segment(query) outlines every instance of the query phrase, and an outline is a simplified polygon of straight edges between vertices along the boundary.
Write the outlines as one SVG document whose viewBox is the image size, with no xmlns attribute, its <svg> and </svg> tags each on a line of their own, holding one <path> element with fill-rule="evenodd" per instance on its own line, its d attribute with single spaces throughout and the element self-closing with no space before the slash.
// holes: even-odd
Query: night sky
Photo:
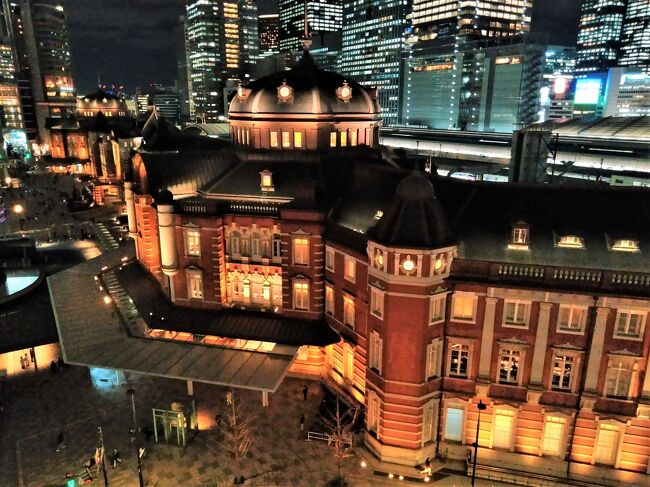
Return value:
<svg viewBox="0 0 650 487">
<path fill-rule="evenodd" d="M 146 86 L 154 82 L 172 86 L 176 78 L 176 63 L 174 33 L 179 17 L 184 11 L 185 0 L 66 0 L 69 34 L 75 81 L 80 94 L 91 92 L 96 89 L 98 71 L 103 84 L 124 85 L 126 90 L 133 92 L 137 86 Z M 533 32 L 548 32 L 550 44 L 575 44 L 580 0 L 533 0 Z M 258 0 L 259 14 L 277 12 L 277 0 Z"/>
</svg>

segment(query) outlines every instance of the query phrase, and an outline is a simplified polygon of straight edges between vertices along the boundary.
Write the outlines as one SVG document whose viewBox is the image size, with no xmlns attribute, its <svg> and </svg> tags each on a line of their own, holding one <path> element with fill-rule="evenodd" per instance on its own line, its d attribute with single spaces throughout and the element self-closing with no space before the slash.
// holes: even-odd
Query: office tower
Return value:
<svg viewBox="0 0 650 487">
<path fill-rule="evenodd" d="M 646 72 L 650 74 L 650 3 L 646 0 L 628 0 L 625 16 L 622 27 L 620 56 L 619 65 L 624 66 L 633 66 L 641 68 Z"/>
<path fill-rule="evenodd" d="M 214 122 L 224 115 L 225 104 L 230 94 L 240 81 L 246 81 L 252 77 L 252 70 L 257 58 L 257 7 L 253 0 L 241 0 L 229 2 L 221 0 L 190 0 L 187 4 L 187 36 L 190 70 L 191 96 L 196 118 L 206 122 Z"/>
<path fill-rule="evenodd" d="M 300 51 L 303 46 L 302 41 L 305 35 L 305 4 L 307 9 L 307 15 L 308 29 L 311 35 L 315 35 L 328 32 L 335 32 L 342 29 L 342 0 L 309 0 L 305 2 L 297 0 L 279 0 L 279 48 L 281 52 L 293 52 Z"/>
<path fill-rule="evenodd" d="M 270 14 L 268 15 L 260 15 L 258 19 L 259 51 L 259 58 L 261 59 L 271 55 L 279 53 L 279 14 Z"/>
<path fill-rule="evenodd" d="M 164 116 L 168 120 L 173 123 L 177 123 L 179 121 L 181 114 L 181 105 L 178 91 L 173 87 L 165 87 L 152 95 L 153 104 L 160 115 Z"/>
<path fill-rule="evenodd" d="M 190 119 L 193 113 L 193 107 L 191 103 L 191 66 L 189 62 L 189 54 L 187 50 L 188 45 L 187 38 L 187 21 L 185 16 L 181 16 L 176 31 L 177 70 L 177 83 L 181 117 L 184 119 Z"/>
<path fill-rule="evenodd" d="M 3 37 L 0 41 L 0 126 L 4 129 L 22 129 L 23 126 L 18 83 L 15 64 L 14 51 L 9 38 Z"/>
<path fill-rule="evenodd" d="M 343 10 L 342 52 L 340 58 L 340 69 L 342 73 L 366 85 L 374 85 L 378 87 L 378 100 L 381 107 L 384 124 L 389 125 L 397 123 L 399 107 L 399 78 L 400 64 L 404 42 L 404 33 L 408 23 L 409 3 L 402 0 L 379 0 L 373 1 L 345 0 Z"/>
<path fill-rule="evenodd" d="M 626 0 L 582 0 L 581 15 L 578 32 L 576 73 L 585 73 L 604 70 L 617 65 L 620 42 L 621 30 L 625 14 Z"/>
</svg>

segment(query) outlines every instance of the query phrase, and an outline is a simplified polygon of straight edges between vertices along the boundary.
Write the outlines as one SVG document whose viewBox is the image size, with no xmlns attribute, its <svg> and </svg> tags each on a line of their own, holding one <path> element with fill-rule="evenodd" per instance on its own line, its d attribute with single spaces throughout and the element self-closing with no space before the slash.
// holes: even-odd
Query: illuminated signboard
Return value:
<svg viewBox="0 0 650 487">
<path fill-rule="evenodd" d="M 568 83 L 567 78 L 560 76 L 554 80 L 553 87 L 553 93 L 556 95 L 561 95 L 565 93 L 567 91 L 568 87 Z"/>
<path fill-rule="evenodd" d="M 602 84 L 602 80 L 595 78 L 581 78 L 576 81 L 575 96 L 575 104 L 586 105 L 596 105 L 599 100 Z"/>
<path fill-rule="evenodd" d="M 436 65 L 416 66 L 412 69 L 416 72 L 425 71 L 428 71 L 449 70 L 453 68 L 453 64 L 438 64 Z"/>
<path fill-rule="evenodd" d="M 495 64 L 499 65 L 506 64 L 521 64 L 523 61 L 523 56 L 500 56 L 495 59 Z"/>
</svg>

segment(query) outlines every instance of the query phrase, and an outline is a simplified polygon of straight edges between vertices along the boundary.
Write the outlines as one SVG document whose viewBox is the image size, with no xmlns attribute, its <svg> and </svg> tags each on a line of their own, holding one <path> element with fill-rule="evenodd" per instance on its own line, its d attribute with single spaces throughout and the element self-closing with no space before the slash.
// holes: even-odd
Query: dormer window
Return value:
<svg viewBox="0 0 650 487">
<path fill-rule="evenodd" d="M 568 248 L 575 248 L 580 249 L 584 248 L 584 240 L 582 237 L 575 235 L 563 235 L 558 238 L 557 243 L 557 247 Z"/>
<path fill-rule="evenodd" d="M 528 250 L 529 244 L 529 226 L 523 222 L 519 222 L 512 227 L 512 230 L 510 242 L 508 244 L 508 249 Z"/>
<path fill-rule="evenodd" d="M 611 250 L 617 251 L 628 252 L 637 252 L 640 250 L 639 245 L 639 241 L 631 239 L 616 239 L 612 241 Z"/>
<path fill-rule="evenodd" d="M 268 171 L 269 170 L 265 170 L 261 172 L 260 171 L 261 181 L 261 190 L 264 191 L 274 191 L 274 189 L 272 177 L 272 172 Z"/>
</svg>

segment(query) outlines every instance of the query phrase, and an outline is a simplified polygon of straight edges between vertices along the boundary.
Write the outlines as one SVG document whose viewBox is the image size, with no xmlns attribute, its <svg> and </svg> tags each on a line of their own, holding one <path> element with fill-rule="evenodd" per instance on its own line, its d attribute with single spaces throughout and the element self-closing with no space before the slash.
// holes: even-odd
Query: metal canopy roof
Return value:
<svg viewBox="0 0 650 487">
<path fill-rule="evenodd" d="M 130 336 L 112 305 L 105 304 L 103 300 L 105 295 L 94 282 L 94 276 L 99 274 L 104 266 L 111 268 L 119 265 L 122 257 L 133 257 L 133 246 L 113 251 L 49 277 L 48 284 L 64 361 L 70 364 L 114 369 L 131 372 L 273 392 L 278 388 L 296 355 L 297 347 L 292 348 L 293 354 L 285 355 L 222 348 L 189 343 L 175 342 Z"/>
</svg>

